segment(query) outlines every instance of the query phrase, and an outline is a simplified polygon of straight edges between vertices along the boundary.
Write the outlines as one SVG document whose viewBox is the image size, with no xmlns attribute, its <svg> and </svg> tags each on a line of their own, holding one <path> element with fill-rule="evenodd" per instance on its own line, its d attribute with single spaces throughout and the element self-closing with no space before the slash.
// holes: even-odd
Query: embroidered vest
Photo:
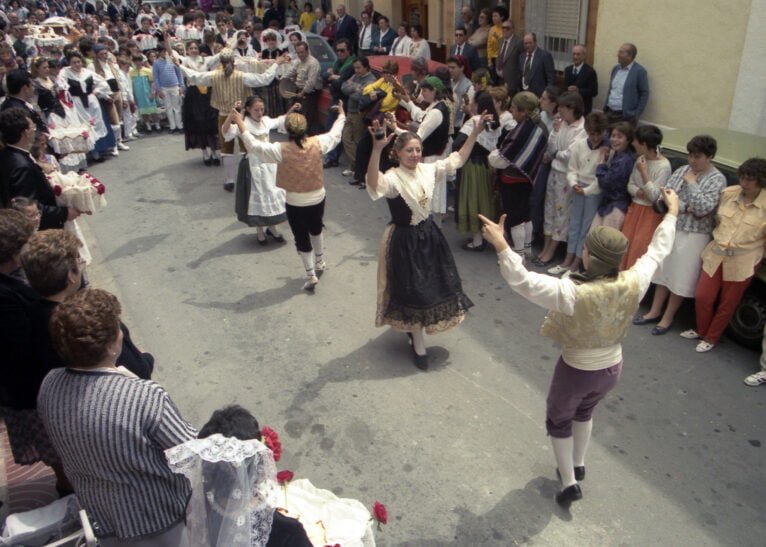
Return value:
<svg viewBox="0 0 766 547">
<path fill-rule="evenodd" d="M 289 192 L 303 193 L 318 190 L 323 187 L 322 153 L 318 138 L 310 137 L 304 141 L 302 149 L 292 142 L 284 142 L 280 143 L 282 159 L 277 168 L 277 186 Z"/>
<path fill-rule="evenodd" d="M 433 107 L 441 112 L 442 116 L 442 122 L 424 141 L 422 155 L 424 157 L 441 155 L 446 147 L 449 139 L 450 131 L 450 115 L 448 107 L 441 101 Z"/>
<path fill-rule="evenodd" d="M 575 349 L 592 349 L 608 347 L 620 342 L 626 335 L 634 313 L 638 307 L 640 294 L 638 283 L 634 276 L 621 272 L 616 280 L 602 280 L 576 285 L 576 301 L 573 317 L 559 312 L 550 311 L 542 324 L 541 333 L 553 339 L 564 347 Z"/>
</svg>

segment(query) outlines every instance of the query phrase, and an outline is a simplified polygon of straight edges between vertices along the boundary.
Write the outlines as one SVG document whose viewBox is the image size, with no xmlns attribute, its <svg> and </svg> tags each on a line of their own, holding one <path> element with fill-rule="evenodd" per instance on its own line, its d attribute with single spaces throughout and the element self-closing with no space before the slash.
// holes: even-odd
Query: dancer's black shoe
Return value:
<svg viewBox="0 0 766 547">
<path fill-rule="evenodd" d="M 556 496 L 556 501 L 559 505 L 566 506 L 570 505 L 574 501 L 580 500 L 583 496 L 582 491 L 579 484 L 574 484 L 560 491 Z"/>
</svg>

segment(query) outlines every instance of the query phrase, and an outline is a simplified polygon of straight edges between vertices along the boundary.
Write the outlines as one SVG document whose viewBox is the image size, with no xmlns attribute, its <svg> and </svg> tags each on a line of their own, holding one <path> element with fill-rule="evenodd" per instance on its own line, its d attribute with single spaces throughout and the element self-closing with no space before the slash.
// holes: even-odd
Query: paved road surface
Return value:
<svg viewBox="0 0 766 547">
<path fill-rule="evenodd" d="M 158 358 L 155 378 L 166 387 L 189 420 L 200 427 L 217 407 L 238 402 L 281 433 L 285 452 L 280 467 L 369 506 L 377 499 L 388 506 L 391 521 L 377 537 L 379 545 L 437 546 L 446 545 L 762 545 L 766 532 L 763 516 L 766 388 L 746 388 L 741 380 L 757 368 L 758 355 L 728 341 L 704 356 L 677 334 L 690 326 L 688 315 L 665 337 L 652 337 L 647 328 L 633 327 L 625 344 L 626 366 L 619 386 L 597 410 L 583 500 L 564 512 L 552 500 L 557 487 L 553 458 L 544 427 L 544 398 L 558 353 L 550 341 L 537 334 L 545 312 L 513 294 L 500 277 L 493 253 L 463 253 L 452 223 L 444 230 L 454 249 L 466 292 L 476 304 L 461 328 L 429 338 L 433 369 L 423 374 L 412 365 L 404 335 L 374 327 L 377 246 L 388 216 L 386 205 L 347 185 L 338 168 L 327 172 L 327 253 L 329 267 L 314 296 L 301 291 L 302 266 L 291 244 L 258 246 L 253 231 L 235 220 L 232 194 L 221 191 L 222 168 L 204 167 L 196 154 L 184 152 L 181 136 L 153 136 L 132 144 L 132 150 L 91 170 L 107 184 L 109 207 L 86 221 L 95 257 L 91 272 L 96 284 L 118 292 L 133 336 Z"/>
</svg>

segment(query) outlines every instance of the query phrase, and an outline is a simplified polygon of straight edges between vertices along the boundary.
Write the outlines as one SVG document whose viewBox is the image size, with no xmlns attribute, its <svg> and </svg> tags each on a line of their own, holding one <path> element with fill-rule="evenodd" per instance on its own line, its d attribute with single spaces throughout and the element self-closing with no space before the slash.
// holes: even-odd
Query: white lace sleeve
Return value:
<svg viewBox="0 0 766 547">
<path fill-rule="evenodd" d="M 434 162 L 436 181 L 445 176 L 454 176 L 456 172 L 462 165 L 459 153 L 457 152 L 452 152 L 448 157 L 442 160 Z"/>
<path fill-rule="evenodd" d="M 394 169 L 391 169 L 385 173 L 379 173 L 377 186 L 374 190 L 370 185 L 367 185 L 367 192 L 374 201 L 384 197 L 387 198 L 395 198 L 399 193 L 397 185 L 397 178 L 394 174 Z"/>
</svg>

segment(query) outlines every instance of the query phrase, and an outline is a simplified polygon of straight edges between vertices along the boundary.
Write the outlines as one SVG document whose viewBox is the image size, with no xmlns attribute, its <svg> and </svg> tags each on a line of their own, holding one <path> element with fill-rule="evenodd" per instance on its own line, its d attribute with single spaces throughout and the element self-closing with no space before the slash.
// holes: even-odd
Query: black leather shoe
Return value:
<svg viewBox="0 0 766 547">
<path fill-rule="evenodd" d="M 348 182 L 349 185 L 356 186 L 361 184 L 361 181 L 350 179 Z"/>
<path fill-rule="evenodd" d="M 209 159 L 204 159 L 203 162 L 205 166 L 212 166 L 213 162 L 213 159 L 211 158 L 207 158 Z"/>
<path fill-rule="evenodd" d="M 575 466 L 574 469 L 575 474 L 575 478 L 579 483 L 579 481 L 583 481 L 585 478 L 585 466 Z"/>
<path fill-rule="evenodd" d="M 657 323 L 661 319 L 661 315 L 654 318 L 647 318 L 643 315 L 636 315 L 632 321 L 633 325 L 643 325 L 651 323 Z"/>
<path fill-rule="evenodd" d="M 212 161 L 213 165 L 216 166 L 220 166 L 221 164 L 221 159 L 217 157 L 214 157 Z"/>
<path fill-rule="evenodd" d="M 575 484 L 568 487 L 557 493 L 556 497 L 556 501 L 559 505 L 563 505 L 565 506 L 571 504 L 571 502 L 579 500 L 583 497 L 582 491 L 579 484 Z"/>
<path fill-rule="evenodd" d="M 420 355 L 416 353 L 413 346 L 412 350 L 415 366 L 420 370 L 424 371 L 428 370 L 429 362 L 428 355 Z"/>
<path fill-rule="evenodd" d="M 339 162 L 334 160 L 330 161 L 328 161 L 323 164 L 323 168 L 330 168 L 337 167 L 339 166 Z"/>
<path fill-rule="evenodd" d="M 280 242 L 284 242 L 284 238 L 282 234 L 276 234 L 272 232 L 268 227 L 266 230 L 266 235 L 274 239 L 275 241 Z"/>
</svg>

